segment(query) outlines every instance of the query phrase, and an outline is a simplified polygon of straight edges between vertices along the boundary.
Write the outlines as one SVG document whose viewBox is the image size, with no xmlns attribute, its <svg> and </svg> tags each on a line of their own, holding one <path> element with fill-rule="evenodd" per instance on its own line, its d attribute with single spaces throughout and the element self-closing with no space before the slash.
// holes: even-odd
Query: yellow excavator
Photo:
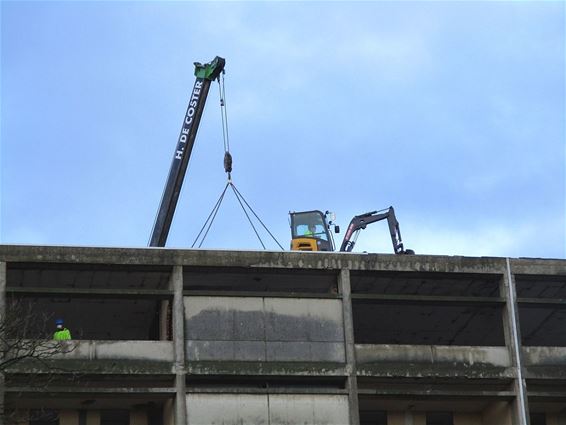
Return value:
<svg viewBox="0 0 566 425">
<path fill-rule="evenodd" d="M 317 210 L 290 213 L 291 238 L 291 250 L 304 251 L 335 251 L 335 246 L 331 228 L 334 228 L 334 233 L 340 233 L 340 228 L 334 223 L 335 215 L 328 211 L 324 212 Z M 389 208 L 377 211 L 373 211 L 353 217 L 349 225 L 339 250 L 341 252 L 351 252 L 357 240 L 360 231 L 366 228 L 369 224 L 383 220 L 387 220 L 394 251 L 395 254 L 414 254 L 414 250 L 404 249 L 398 222 L 395 216 L 394 208 L 390 206 Z"/>
</svg>

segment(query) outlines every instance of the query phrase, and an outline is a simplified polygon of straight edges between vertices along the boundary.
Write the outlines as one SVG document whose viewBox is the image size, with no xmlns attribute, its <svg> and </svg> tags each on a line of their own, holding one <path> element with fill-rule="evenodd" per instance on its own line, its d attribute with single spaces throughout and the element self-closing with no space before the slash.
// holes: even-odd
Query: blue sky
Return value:
<svg viewBox="0 0 566 425">
<path fill-rule="evenodd" d="M 352 215 L 395 205 L 405 245 L 422 254 L 564 258 L 566 254 L 565 93 L 565 7 L 563 2 L 201 2 L 1 2 L 1 243 L 106 246 L 146 246 L 148 241 L 193 83 L 193 61 L 207 62 L 218 55 L 226 58 L 226 92 L 235 184 L 286 248 L 289 242 L 288 210 L 333 210 L 344 231 Z M 168 242 L 169 247 L 189 247 L 226 183 L 217 85 L 212 86 Z M 203 248 L 261 248 L 233 196 L 227 196 Z M 376 223 L 361 233 L 355 250 L 391 253 L 386 223 Z"/>
</svg>

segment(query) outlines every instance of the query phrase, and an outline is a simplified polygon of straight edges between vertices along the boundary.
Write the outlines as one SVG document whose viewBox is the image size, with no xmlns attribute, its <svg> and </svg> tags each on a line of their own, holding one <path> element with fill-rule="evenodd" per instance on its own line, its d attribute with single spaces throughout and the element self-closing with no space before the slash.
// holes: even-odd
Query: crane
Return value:
<svg viewBox="0 0 566 425">
<path fill-rule="evenodd" d="M 182 185 L 199 126 L 211 83 L 219 77 L 225 66 L 225 59 L 217 56 L 211 62 L 204 64 L 194 62 L 195 68 L 194 74 L 196 78 L 177 143 L 167 180 L 149 242 L 149 247 L 161 247 L 165 246 Z"/>
</svg>

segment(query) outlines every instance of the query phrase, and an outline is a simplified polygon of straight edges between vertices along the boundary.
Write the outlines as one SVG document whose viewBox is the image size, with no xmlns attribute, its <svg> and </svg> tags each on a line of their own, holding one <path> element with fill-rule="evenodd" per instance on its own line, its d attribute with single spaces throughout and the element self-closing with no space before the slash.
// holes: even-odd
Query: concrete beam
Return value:
<svg viewBox="0 0 566 425">
<path fill-rule="evenodd" d="M 388 303 L 395 304 L 412 304 L 416 305 L 420 304 L 435 305 L 465 306 L 470 305 L 493 306 L 499 306 L 505 304 L 505 299 L 498 297 L 478 297 L 456 296 L 435 296 L 413 295 L 374 294 L 352 294 L 352 299 L 358 301 L 367 301 L 373 303 L 384 304 Z"/>
<path fill-rule="evenodd" d="M 447 397 L 454 398 L 500 398 L 510 400 L 514 398 L 515 394 L 511 391 L 470 391 L 453 389 L 455 390 L 435 390 L 427 388 L 417 389 L 409 389 L 405 388 L 397 389 L 389 389 L 381 388 L 375 389 L 358 389 L 358 393 L 361 395 L 375 395 L 394 398 L 403 397 L 434 398 L 443 398 Z"/>
<path fill-rule="evenodd" d="M 449 365 L 456 368 L 461 367 L 467 369 L 474 366 L 483 367 L 502 367 L 506 368 L 511 366 L 511 360 L 507 349 L 503 347 L 440 346 L 430 345 L 385 345 L 357 344 L 355 348 L 358 367 L 362 364 L 373 363 L 421 363 L 433 365 Z"/>
<path fill-rule="evenodd" d="M 511 381 L 515 378 L 516 374 L 515 368 L 509 367 L 484 367 L 480 366 L 466 367 L 467 366 L 457 367 L 447 364 L 428 365 L 423 363 L 408 363 L 404 362 L 394 363 L 377 363 L 367 364 L 358 364 L 357 369 L 358 380 L 362 377 L 397 378 L 448 378 L 481 379 L 493 379 Z"/>
<path fill-rule="evenodd" d="M 77 386 L 43 386 L 38 388 L 26 386 L 13 386 L 5 388 L 7 393 L 45 394 L 81 394 L 81 398 L 85 396 L 83 394 L 95 395 L 114 394 L 157 394 L 170 395 L 176 392 L 176 388 L 140 387 L 80 387 L 80 383 L 77 383 Z"/>
<path fill-rule="evenodd" d="M 149 362 L 174 362 L 174 354 L 173 343 L 169 341 L 155 341 L 121 340 L 117 341 L 83 340 L 73 340 L 66 342 L 65 351 L 55 353 L 50 359 L 83 360 L 91 361 L 102 360 L 107 360 L 124 361 L 133 360 Z"/>
<path fill-rule="evenodd" d="M 346 268 L 352 270 L 394 271 L 419 272 L 493 274 L 505 271 L 505 258 L 430 256 L 418 255 L 406 256 L 382 254 L 299 252 L 239 251 L 205 250 L 179 250 L 160 248 L 106 248 L 0 245 L 0 261 L 13 262 L 91 264 L 142 265 L 171 266 L 175 265 L 194 266 L 260 268 L 294 268 L 320 270 L 340 270 Z M 566 261 L 562 261 L 563 267 L 566 271 Z"/>
<path fill-rule="evenodd" d="M 566 261 L 562 259 L 532 259 L 523 258 L 519 259 L 509 259 L 511 271 L 512 274 L 517 275 L 526 275 L 555 276 L 562 275 L 566 278 Z"/>
<path fill-rule="evenodd" d="M 539 308 L 543 307 L 550 308 L 562 308 L 562 309 L 566 308 L 566 299 L 559 299 L 537 298 L 518 298 L 517 301 L 521 307 L 526 308 Z"/>
<path fill-rule="evenodd" d="M 310 388 L 302 388 L 298 387 L 286 388 L 270 388 L 232 387 L 215 386 L 210 388 L 203 387 L 187 388 L 187 393 L 218 394 L 220 393 L 225 394 L 338 394 L 347 395 L 349 391 L 341 389 L 316 387 Z"/>
<path fill-rule="evenodd" d="M 50 359 L 40 362 L 27 360 L 23 360 L 12 366 L 5 372 L 9 374 L 30 374 L 55 376 L 59 375 L 63 377 L 89 374 L 105 376 L 118 375 L 157 376 L 171 376 L 174 372 L 172 362 L 137 360 L 121 360 L 111 359 L 86 361 L 83 359 Z"/>
<path fill-rule="evenodd" d="M 169 290 L 139 290 L 117 289 L 75 288 L 52 288 L 30 287 L 9 287 L 6 289 L 8 294 L 15 294 L 19 296 L 38 297 L 46 297 L 50 298 L 55 297 L 78 298 L 96 298 L 119 299 L 125 298 L 134 299 L 169 299 L 173 297 L 173 292 Z"/>
<path fill-rule="evenodd" d="M 187 373 L 193 375 L 230 375 L 265 376 L 318 376 L 345 377 L 347 374 L 346 369 L 343 363 L 329 362 L 263 362 L 241 361 L 237 362 L 221 361 L 205 361 L 197 362 L 186 362 Z"/>
<path fill-rule="evenodd" d="M 230 291 L 208 290 L 186 290 L 182 293 L 186 296 L 190 296 L 194 297 L 199 296 L 230 297 L 263 298 L 266 297 L 266 292 L 246 291 Z M 317 299 L 341 299 L 341 296 L 337 294 L 325 293 L 303 293 L 287 292 L 269 291 L 269 297 L 278 298 L 294 298 Z"/>
</svg>

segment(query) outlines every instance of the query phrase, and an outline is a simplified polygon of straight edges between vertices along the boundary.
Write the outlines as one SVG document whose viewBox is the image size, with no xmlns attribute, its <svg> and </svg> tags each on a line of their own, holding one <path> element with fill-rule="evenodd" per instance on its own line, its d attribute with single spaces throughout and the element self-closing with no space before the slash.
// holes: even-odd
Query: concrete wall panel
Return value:
<svg viewBox="0 0 566 425">
<path fill-rule="evenodd" d="M 459 363 L 469 365 L 487 365 L 499 367 L 511 367 L 511 360 L 509 356 L 509 350 L 505 347 L 471 347 L 467 346 L 463 347 L 453 346 L 432 346 L 433 361 L 436 363 Z"/>
<path fill-rule="evenodd" d="M 188 425 L 285 425 L 307 424 L 318 425 L 349 425 L 348 398 L 344 395 L 309 395 L 279 394 L 275 395 L 223 394 L 188 394 L 187 399 Z"/>
<path fill-rule="evenodd" d="M 188 341 L 186 344 L 186 356 L 189 361 L 215 360 L 250 361 L 264 361 L 266 357 L 265 354 L 265 342 L 261 341 Z"/>
<path fill-rule="evenodd" d="M 186 337 L 191 340 L 254 340 L 259 341 L 264 339 L 264 327 L 263 302 L 262 298 L 218 297 L 185 297 L 184 301 L 186 320 Z"/>
<path fill-rule="evenodd" d="M 332 342 L 343 341 L 344 336 L 342 320 L 342 307 L 339 300 L 303 299 L 269 298 L 265 298 L 266 326 L 266 339 L 273 341 L 321 341 Z"/>
<path fill-rule="evenodd" d="M 170 341 L 109 341 L 72 340 L 74 341 L 65 341 L 61 352 L 54 355 L 54 358 L 95 360 L 112 359 L 157 361 L 164 362 L 173 362 L 173 343 Z"/>
<path fill-rule="evenodd" d="M 346 396 L 336 395 L 270 395 L 269 398 L 270 425 L 293 425 L 297 424 L 336 425 L 344 425 L 349 424 L 348 400 Z"/>
<path fill-rule="evenodd" d="M 173 361 L 173 347 L 172 342 L 150 341 L 127 341 L 105 342 L 93 342 L 96 359 L 113 359 L 144 360 Z"/>
<path fill-rule="evenodd" d="M 232 394 L 189 394 L 187 397 L 187 417 L 188 425 L 239 425 L 243 424 L 250 425 L 268 425 L 268 408 L 266 395 Z"/>
<path fill-rule="evenodd" d="M 321 361 L 344 362 L 345 358 L 343 340 L 344 336 L 341 301 L 332 299 L 306 299 L 231 297 L 185 297 L 187 349 L 187 359 L 192 360 L 290 361 Z"/>
<path fill-rule="evenodd" d="M 511 367 L 511 362 L 508 351 L 505 347 L 437 346 L 409 345 L 392 345 L 356 344 L 356 356 L 358 364 L 381 362 L 400 363 L 404 363 L 408 362 L 415 363 L 438 364 L 452 364 L 457 363 L 469 366 L 476 365 L 487 365 L 497 367 Z"/>
<path fill-rule="evenodd" d="M 318 361 L 345 362 L 344 346 L 342 343 L 310 342 L 267 342 L 266 360 L 271 361 L 292 361 L 299 358 L 306 361 Z"/>
<path fill-rule="evenodd" d="M 525 365 L 562 365 L 566 366 L 566 347 L 523 347 L 523 360 Z"/>
</svg>

